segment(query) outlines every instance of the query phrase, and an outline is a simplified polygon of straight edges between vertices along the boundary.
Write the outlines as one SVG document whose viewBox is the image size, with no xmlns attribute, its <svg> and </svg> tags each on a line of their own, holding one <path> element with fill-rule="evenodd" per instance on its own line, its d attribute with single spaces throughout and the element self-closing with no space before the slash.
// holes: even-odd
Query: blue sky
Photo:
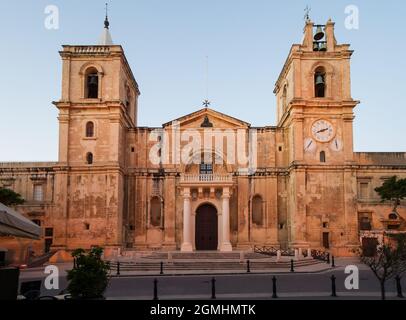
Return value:
<svg viewBox="0 0 406 320">
<path fill-rule="evenodd" d="M 404 56 L 406 50 L 404 16 L 406 5 L 404 1 L 345 1 L 195 0 L 147 0 L 127 1 L 110 0 L 111 31 L 114 42 L 123 46 L 142 93 L 139 103 L 139 126 L 158 126 L 174 118 L 200 109 L 206 95 L 205 56 L 209 56 L 209 96 L 212 101 L 212 108 L 249 122 L 254 126 L 275 125 L 276 104 L 273 92 L 274 85 L 292 43 L 299 43 L 302 38 L 304 8 L 307 4 L 312 7 L 311 18 L 318 23 L 325 23 L 330 16 L 336 23 L 336 36 L 339 43 L 350 43 L 354 53 L 352 61 L 352 96 L 362 102 L 357 108 L 354 130 L 356 151 L 406 151 L 406 105 L 403 98 L 406 91 L 406 60 Z M 65 0 L 5 1 L 0 2 L 0 37 L 2 44 L 0 54 L 0 161 L 57 161 L 58 136 L 57 111 L 51 102 L 60 98 L 61 64 L 58 52 L 63 44 L 96 44 L 103 27 L 105 0 Z M 45 15 L 44 10 L 47 5 L 57 5 L 60 12 L 60 29 L 48 31 L 44 26 Z M 360 30 L 347 30 L 344 25 L 346 15 L 344 11 L 347 5 L 357 5 L 360 13 Z"/>
</svg>

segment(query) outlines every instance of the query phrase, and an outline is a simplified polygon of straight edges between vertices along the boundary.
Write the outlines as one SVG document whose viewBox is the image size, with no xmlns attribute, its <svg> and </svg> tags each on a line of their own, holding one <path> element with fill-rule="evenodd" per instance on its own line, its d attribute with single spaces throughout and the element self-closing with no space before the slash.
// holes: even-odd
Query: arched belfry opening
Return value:
<svg viewBox="0 0 406 320">
<path fill-rule="evenodd" d="M 91 99 L 97 99 L 99 95 L 99 77 L 97 69 L 96 69 L 92 67 L 88 69 L 87 68 L 85 77 L 86 85 L 85 92 L 86 98 Z"/>
<path fill-rule="evenodd" d="M 318 98 L 324 98 L 326 95 L 326 73 L 324 68 L 323 67 L 319 67 L 315 70 L 314 79 L 315 97 Z"/>
</svg>

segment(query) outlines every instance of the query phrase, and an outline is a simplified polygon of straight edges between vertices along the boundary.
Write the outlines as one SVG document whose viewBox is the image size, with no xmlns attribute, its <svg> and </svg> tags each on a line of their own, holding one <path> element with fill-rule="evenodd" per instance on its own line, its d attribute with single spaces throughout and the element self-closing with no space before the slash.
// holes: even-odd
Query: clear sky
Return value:
<svg viewBox="0 0 406 320">
<path fill-rule="evenodd" d="M 209 97 L 212 102 L 212 108 L 248 122 L 254 126 L 275 125 L 276 104 L 273 92 L 274 84 L 288 54 L 291 44 L 300 42 L 302 38 L 304 9 L 307 4 L 312 7 L 311 18 L 317 23 L 325 23 L 330 16 L 336 23 L 336 36 L 339 43 L 350 43 L 354 53 L 352 61 L 352 97 L 363 102 L 356 108 L 355 133 L 355 151 L 406 151 L 406 105 L 404 97 L 406 91 L 405 26 L 406 2 L 401 0 L 375 1 L 342 0 L 327 1 L 212 0 L 109 0 L 112 41 L 123 46 L 141 91 L 139 106 L 139 126 L 158 126 L 179 116 L 198 110 L 206 96 L 205 57 L 209 55 Z M 60 98 L 61 64 L 58 52 L 63 44 L 96 44 L 103 28 L 105 0 L 80 1 L 76 0 L 0 0 L 0 161 L 57 161 L 58 136 L 57 111 L 51 102 Z M 56 5 L 60 10 L 59 30 L 46 30 L 44 23 L 47 16 L 44 12 L 47 5 Z M 359 8 L 359 30 L 345 29 L 345 7 L 354 4 Z"/>
</svg>

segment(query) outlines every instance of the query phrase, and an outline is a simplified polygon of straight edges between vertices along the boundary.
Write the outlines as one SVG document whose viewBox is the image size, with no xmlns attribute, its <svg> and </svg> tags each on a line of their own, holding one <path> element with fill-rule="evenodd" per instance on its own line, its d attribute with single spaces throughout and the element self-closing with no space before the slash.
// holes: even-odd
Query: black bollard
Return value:
<svg viewBox="0 0 406 320">
<path fill-rule="evenodd" d="M 160 265 L 160 273 L 161 275 L 164 274 L 163 269 L 163 263 L 161 260 Z"/>
<path fill-rule="evenodd" d="M 336 290 L 336 278 L 333 274 L 331 277 L 332 287 L 332 295 L 330 296 L 334 297 L 337 297 Z"/>
<path fill-rule="evenodd" d="M 272 279 L 273 287 L 272 286 L 273 291 L 272 298 L 278 298 L 277 295 L 276 286 L 276 282 L 277 280 L 275 276 L 274 275 Z"/>
<path fill-rule="evenodd" d="M 397 275 L 395 278 L 396 281 L 397 295 L 398 298 L 404 298 L 403 294 L 402 293 L 401 281 L 401 277 Z"/>
<path fill-rule="evenodd" d="M 327 253 L 327 264 L 330 264 L 330 255 L 331 254 Z"/>
<path fill-rule="evenodd" d="M 290 264 L 291 265 L 290 268 L 290 272 L 294 272 L 294 261 L 295 260 L 291 259 Z"/>
<path fill-rule="evenodd" d="M 211 299 L 216 299 L 216 290 L 215 285 L 216 281 L 215 278 L 212 278 L 211 283 Z"/>
<path fill-rule="evenodd" d="M 157 288 L 158 280 L 156 279 L 154 279 L 154 283 L 153 296 L 153 300 L 158 300 L 158 286 Z"/>
<path fill-rule="evenodd" d="M 247 273 L 250 273 L 250 260 L 247 260 Z"/>
<path fill-rule="evenodd" d="M 331 265 L 334 269 L 335 265 L 335 258 L 333 255 L 331 259 L 332 261 L 332 265 Z"/>
<path fill-rule="evenodd" d="M 121 275 L 120 274 L 120 263 L 121 262 L 117 261 L 117 276 Z"/>
</svg>

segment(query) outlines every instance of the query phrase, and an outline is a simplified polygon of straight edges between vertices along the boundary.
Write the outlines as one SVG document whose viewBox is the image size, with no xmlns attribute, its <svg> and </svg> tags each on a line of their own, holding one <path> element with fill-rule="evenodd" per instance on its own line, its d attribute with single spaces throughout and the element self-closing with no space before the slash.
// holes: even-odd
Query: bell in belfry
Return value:
<svg viewBox="0 0 406 320">
<path fill-rule="evenodd" d="M 319 51 L 319 43 L 315 42 L 313 44 L 313 51 Z"/>
<path fill-rule="evenodd" d="M 92 85 L 96 85 L 98 84 L 98 80 L 97 75 L 90 75 L 89 78 L 89 84 Z"/>
<path fill-rule="evenodd" d="M 319 50 L 320 51 L 327 51 L 327 44 L 325 42 L 321 42 L 323 43 L 320 43 Z"/>
<path fill-rule="evenodd" d="M 315 81 L 316 86 L 320 85 L 324 85 L 324 79 L 323 75 L 319 74 L 318 74 L 316 78 L 316 83 Z"/>
<path fill-rule="evenodd" d="M 321 26 L 318 26 L 316 32 L 314 36 L 314 39 L 317 41 L 321 40 L 324 36 L 324 33 Z"/>
</svg>

